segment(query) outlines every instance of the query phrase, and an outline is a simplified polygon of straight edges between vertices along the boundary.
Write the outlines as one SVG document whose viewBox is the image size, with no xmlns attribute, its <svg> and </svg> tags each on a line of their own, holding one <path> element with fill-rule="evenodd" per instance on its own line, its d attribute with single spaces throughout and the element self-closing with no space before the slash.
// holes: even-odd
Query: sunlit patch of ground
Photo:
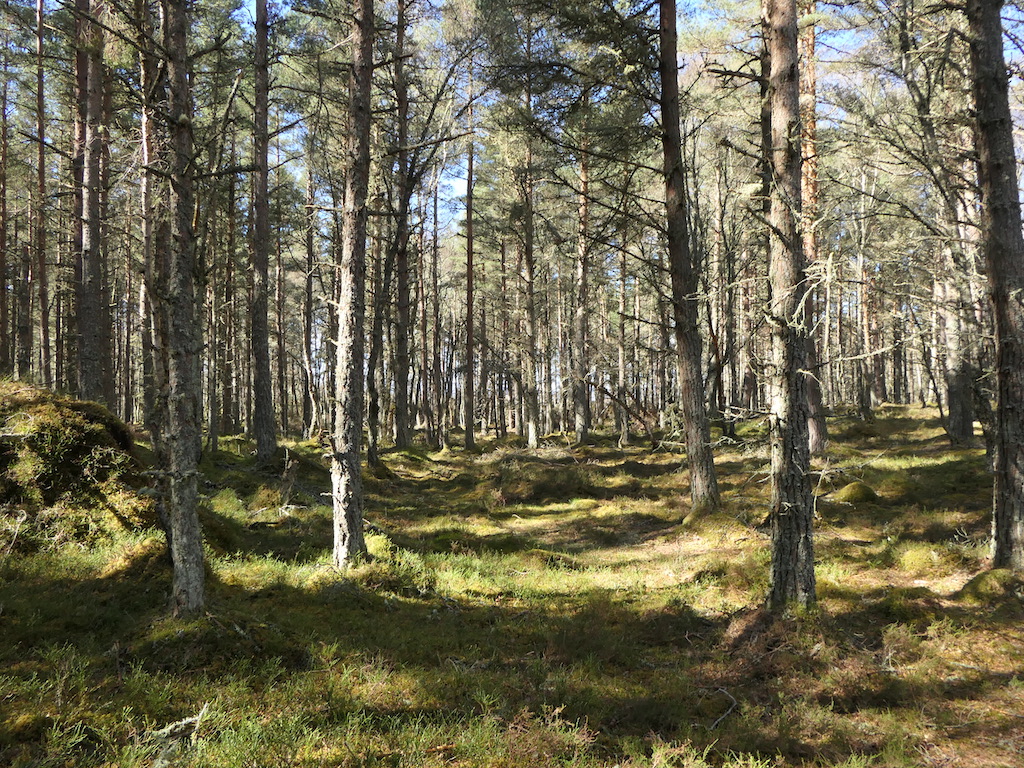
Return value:
<svg viewBox="0 0 1024 768">
<path fill-rule="evenodd" d="M 1014 768 L 1024 763 L 1024 589 L 1010 573 L 985 571 L 990 480 L 982 450 L 947 450 L 933 412 L 890 407 L 871 423 L 837 419 L 829 452 L 815 461 L 819 610 L 774 618 L 760 608 L 768 583 L 769 541 L 761 527 L 768 504 L 767 447 L 761 426 L 749 424 L 717 458 L 724 508 L 686 525 L 688 478 L 683 455 L 640 447 L 620 449 L 609 438 L 575 450 L 558 440 L 536 453 L 509 446 L 480 454 L 415 450 L 383 453 L 384 466 L 366 474 L 370 560 L 342 573 L 330 567 L 330 510 L 321 504 L 329 480 L 313 445 L 289 447 L 297 467 L 255 470 L 244 445 L 231 443 L 204 462 L 211 612 L 190 623 L 169 619 L 164 610 L 170 575 L 157 532 L 144 532 L 99 546 L 58 547 L 1 561 L 0 764 L 150 767 L 169 746 L 152 735 L 160 726 L 204 712 L 196 738 L 182 740 L 174 766 L 688 766 L 973 766 Z"/>
</svg>

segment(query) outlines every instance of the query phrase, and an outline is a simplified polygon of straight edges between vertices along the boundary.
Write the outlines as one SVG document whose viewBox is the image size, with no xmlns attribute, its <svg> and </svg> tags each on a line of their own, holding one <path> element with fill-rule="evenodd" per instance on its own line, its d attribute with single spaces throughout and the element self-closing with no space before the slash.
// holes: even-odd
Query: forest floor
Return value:
<svg viewBox="0 0 1024 768">
<path fill-rule="evenodd" d="M 257 471 L 246 442 L 228 439 L 203 465 L 209 613 L 189 622 L 167 616 L 170 575 L 161 534 L 151 528 L 90 543 L 58 542 L 27 552 L 0 548 L 0 764 L 15 766 L 303 766 L 691 767 L 854 766 L 1024 767 L 1024 588 L 1006 572 L 985 571 L 992 485 L 982 450 L 950 450 L 933 411 L 886 406 L 873 422 L 834 418 L 828 455 L 816 463 L 818 609 L 773 620 L 758 608 L 767 591 L 769 541 L 760 527 L 767 510 L 767 443 L 762 423 L 745 424 L 736 443 L 718 445 L 717 464 L 724 497 L 723 512 L 686 524 L 688 480 L 682 455 L 641 447 L 620 449 L 608 438 L 578 448 L 553 435 L 539 451 L 491 443 L 482 453 L 407 451 L 385 453 L 384 468 L 366 475 L 370 560 L 342 574 L 332 569 L 329 478 L 314 444 L 290 445 L 274 470 Z"/>
</svg>

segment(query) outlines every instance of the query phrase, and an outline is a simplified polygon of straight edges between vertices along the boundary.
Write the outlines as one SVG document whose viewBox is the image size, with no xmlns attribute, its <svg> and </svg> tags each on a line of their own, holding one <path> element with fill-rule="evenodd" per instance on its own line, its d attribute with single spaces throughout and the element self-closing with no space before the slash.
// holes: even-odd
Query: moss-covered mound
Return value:
<svg viewBox="0 0 1024 768">
<path fill-rule="evenodd" d="M 133 452 L 133 439 L 129 428 L 99 404 L 80 401 L 21 383 L 0 381 L 0 517 L 5 522 L 3 536 L 23 547 L 46 540 L 73 538 L 80 539 L 153 525 L 157 521 L 153 500 L 141 493 L 141 464 Z"/>
<path fill-rule="evenodd" d="M 839 489 L 833 496 L 834 500 L 838 502 L 850 504 L 875 503 L 881 500 L 875 490 L 865 483 L 860 481 L 854 481 Z"/>
</svg>

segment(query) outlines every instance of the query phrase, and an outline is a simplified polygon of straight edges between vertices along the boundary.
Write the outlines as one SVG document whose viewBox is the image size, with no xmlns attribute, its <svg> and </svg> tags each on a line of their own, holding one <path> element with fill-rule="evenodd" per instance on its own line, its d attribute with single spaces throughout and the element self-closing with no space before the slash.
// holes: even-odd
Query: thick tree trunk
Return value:
<svg viewBox="0 0 1024 768">
<path fill-rule="evenodd" d="M 977 120 L 977 139 L 983 208 L 983 248 L 995 317 L 997 403 L 993 532 L 993 567 L 1024 571 L 1024 300 L 1024 240 L 1021 233 L 1021 211 L 1011 115 L 1008 98 L 1008 80 L 1004 56 L 1001 16 L 1002 0 L 968 0 L 966 7 L 970 36 L 972 82 Z"/>
<path fill-rule="evenodd" d="M 692 515 L 718 508 L 720 500 L 704 395 L 701 368 L 702 345 L 697 327 L 698 307 L 698 282 L 690 245 L 688 214 L 686 206 L 681 147 L 677 52 L 676 0 L 660 0 L 660 59 L 662 130 L 666 200 L 667 240 L 681 407 L 684 423 L 687 458 L 690 474 Z"/>
<path fill-rule="evenodd" d="M 203 553 L 198 515 L 198 465 L 201 449 L 201 411 L 200 338 L 195 283 L 197 271 L 193 222 L 195 203 L 195 173 L 188 45 L 188 0 L 166 0 L 164 49 L 167 53 L 169 165 L 170 195 L 170 243 L 165 294 L 159 297 L 166 315 L 164 340 L 167 365 L 165 434 L 169 496 L 167 503 L 174 574 L 172 604 L 177 615 L 190 616 L 202 611 L 205 602 Z"/>
<path fill-rule="evenodd" d="M 257 458 L 260 463 L 270 463 L 276 449 L 274 407 L 269 342 L 269 263 L 270 241 L 269 174 L 268 165 L 269 143 L 268 135 L 269 109 L 269 66 L 268 62 L 269 28 L 267 0 L 256 0 L 254 77 L 255 85 L 253 146 L 255 171 L 254 180 L 252 256 L 253 292 L 251 310 L 251 348 L 253 371 L 253 417 L 252 430 L 256 444 Z"/>
<path fill-rule="evenodd" d="M 336 567 L 346 567 L 366 552 L 363 528 L 360 450 L 363 417 L 365 264 L 367 204 L 370 164 L 371 90 L 374 26 L 373 0 L 354 0 L 352 20 L 352 62 L 350 80 L 350 125 L 345 196 L 343 205 L 341 256 L 338 273 L 341 284 L 337 309 L 338 321 L 337 366 L 335 397 L 337 406 L 332 444 L 332 490 L 334 526 L 333 561 Z"/>
<path fill-rule="evenodd" d="M 768 608 L 777 611 L 793 603 L 804 608 L 816 602 L 812 527 L 814 502 L 809 474 L 808 407 L 805 370 L 808 335 L 806 312 L 807 288 L 799 223 L 801 196 L 801 163 L 796 0 L 766 0 L 763 6 L 765 39 L 768 55 L 767 81 L 770 115 L 770 145 L 766 147 L 771 175 L 769 225 L 769 277 L 771 292 L 769 312 L 773 345 L 771 429 L 771 463 L 772 495 L 770 522 L 773 548 Z"/>
</svg>

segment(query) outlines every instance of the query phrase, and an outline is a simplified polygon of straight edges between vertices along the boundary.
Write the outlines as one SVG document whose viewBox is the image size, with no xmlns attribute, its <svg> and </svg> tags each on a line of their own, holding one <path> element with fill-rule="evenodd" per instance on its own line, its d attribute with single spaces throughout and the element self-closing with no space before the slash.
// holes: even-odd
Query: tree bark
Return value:
<svg viewBox="0 0 1024 768">
<path fill-rule="evenodd" d="M 316 266 L 316 249 L 317 217 L 313 185 L 314 171 L 311 161 L 307 166 L 305 253 L 306 257 L 303 285 L 302 318 L 303 335 L 302 354 L 303 391 L 302 398 L 302 413 L 303 435 L 306 439 L 312 438 L 320 423 L 319 413 L 316 405 L 313 355 L 313 277 Z M 312 157 L 311 146 L 308 157 Z"/>
<path fill-rule="evenodd" d="M 407 448 L 411 443 L 411 411 L 409 403 L 410 375 L 411 288 L 409 255 L 411 202 L 413 193 L 408 146 L 409 92 L 405 65 L 407 24 L 407 0 L 397 0 L 396 45 L 394 67 L 394 79 L 397 125 L 397 176 L 396 193 L 398 206 L 396 211 L 394 243 L 397 297 L 397 321 L 395 327 L 395 370 L 394 434 L 396 448 Z"/>
<path fill-rule="evenodd" d="M 373 0 L 354 0 L 351 31 L 352 57 L 350 80 L 350 125 L 345 194 L 342 218 L 342 250 L 338 273 L 341 284 L 337 310 L 338 320 L 337 367 L 335 397 L 337 405 L 332 446 L 332 489 L 334 528 L 333 563 L 338 567 L 346 567 L 366 552 L 363 528 L 360 453 L 363 407 L 365 252 L 366 247 L 367 203 L 370 163 L 371 91 L 374 26 Z"/>
<path fill-rule="evenodd" d="M 690 474 L 692 515 L 716 509 L 721 502 L 714 465 L 701 371 L 702 344 L 697 327 L 698 307 L 698 282 L 691 249 L 682 155 L 678 82 L 676 0 L 660 0 L 660 51 L 659 68 L 661 79 L 662 144 L 664 155 L 667 243 L 672 293 L 672 303 L 681 407 L 684 423 L 687 458 Z"/>
<path fill-rule="evenodd" d="M 84 138 L 81 188 L 82 202 L 82 235 L 77 318 L 78 332 L 79 394 L 82 399 L 100 401 L 113 408 L 107 397 L 112 388 L 110 329 L 104 302 L 104 275 L 105 269 L 102 236 L 102 184 L 101 163 L 105 133 L 103 122 L 103 32 L 95 22 L 84 21 L 81 42 L 84 52 Z M 102 10 L 102 4 L 79 0 L 79 5 L 88 13 L 98 17 Z"/>
<path fill-rule="evenodd" d="M 589 160 L 585 139 L 579 162 L 580 191 L 578 197 L 578 220 L 576 274 L 576 304 L 574 314 L 572 356 L 573 367 L 572 376 L 572 394 L 575 437 L 576 443 L 583 443 L 587 439 L 591 421 L 589 392 L 587 383 L 588 363 L 587 349 L 589 332 L 589 315 L 592 309 L 588 303 L 588 287 L 590 244 L 588 239 L 590 222 Z"/>
<path fill-rule="evenodd" d="M 8 113 L 9 48 L 8 34 L 5 28 L 3 36 L 2 68 L 0 86 L 0 377 L 7 377 L 13 372 L 11 348 L 9 293 L 7 289 L 9 284 L 7 251 L 8 241 L 7 173 L 8 169 L 9 133 Z"/>
<path fill-rule="evenodd" d="M 800 229 L 801 162 L 796 0 L 766 0 L 762 6 L 768 65 L 767 78 L 770 119 L 770 143 L 767 149 L 771 176 L 769 223 L 769 279 L 771 291 L 769 314 L 772 332 L 772 405 L 770 417 L 772 494 L 770 520 L 773 552 L 768 607 L 775 612 L 793 604 L 806 608 L 816 602 L 812 530 L 813 497 L 809 474 L 808 407 L 805 376 L 808 333 L 806 318 L 807 286 Z"/>
<path fill-rule="evenodd" d="M 817 0 L 801 0 L 800 15 L 812 17 L 799 36 L 801 140 L 802 160 L 802 232 L 805 264 L 813 264 L 818 257 L 817 236 L 817 222 L 819 214 L 819 197 L 817 131 L 816 22 L 813 18 L 817 7 Z M 809 419 L 809 440 L 811 455 L 823 454 L 828 444 L 828 435 L 821 382 L 821 368 L 814 334 L 809 332 L 807 351 L 807 388 Z M 813 303 L 809 310 L 813 320 Z"/>
<path fill-rule="evenodd" d="M 47 251 L 47 221 L 46 142 L 45 88 L 44 67 L 44 9 L 43 0 L 37 0 L 36 9 L 36 99 L 37 171 L 36 252 L 36 278 L 39 307 L 39 336 L 41 371 L 41 381 L 46 388 L 53 388 L 51 356 L 50 327 L 50 307 L 48 286 Z"/>
<path fill-rule="evenodd" d="M 196 292 L 197 263 L 193 227 L 195 199 L 195 175 L 189 57 L 187 44 L 189 25 L 188 0 L 166 0 L 164 41 L 168 82 L 167 127 L 169 142 L 170 216 L 171 244 L 168 255 L 166 291 L 159 299 L 165 313 L 167 380 L 165 433 L 169 495 L 167 508 L 171 531 L 170 536 L 174 569 L 172 602 L 178 616 L 192 616 L 202 611 L 205 601 L 203 553 L 198 515 L 198 464 L 201 451 L 201 410 L 200 339 Z"/>
<path fill-rule="evenodd" d="M 19 381 L 26 381 L 30 379 L 33 342 L 31 319 L 31 298 L 32 266 L 33 262 L 29 245 L 22 245 L 21 250 L 21 269 L 15 288 L 16 309 L 17 371 L 17 377 Z M 18 232 L 16 226 L 15 231 L 15 247 L 18 247 Z"/>
<path fill-rule="evenodd" d="M 475 401 L 474 378 L 475 355 L 474 302 L 474 247 L 474 162 L 475 142 L 472 132 L 472 107 L 470 113 L 470 132 L 467 154 L 466 230 L 466 342 L 463 403 L 465 434 L 464 443 L 466 450 L 475 450 Z M 469 90 L 472 99 L 472 83 Z"/>
<path fill-rule="evenodd" d="M 1024 301 L 1024 240 L 1021 233 L 1021 212 L 1003 40 L 1001 16 L 1002 0 L 968 0 L 966 7 L 970 38 L 972 85 L 976 111 L 979 164 L 983 211 L 983 249 L 995 318 L 997 403 L 993 530 L 993 567 L 1024 571 Z"/>
<path fill-rule="evenodd" d="M 434 396 L 434 406 L 437 432 L 436 443 L 439 449 L 449 448 L 448 413 L 448 399 L 443 374 L 440 281 L 440 258 L 439 207 L 439 178 L 434 183 L 432 199 L 433 225 L 431 252 L 431 282 L 433 329 L 432 338 L 432 373 Z"/>
<path fill-rule="evenodd" d="M 268 124 L 269 120 L 269 27 L 267 0 L 255 0 L 254 121 L 253 146 L 255 171 L 254 182 L 252 254 L 253 293 L 251 315 L 251 349 L 253 368 L 253 420 L 252 429 L 256 444 L 257 460 L 264 464 L 272 461 L 276 448 L 274 407 L 269 342 L 269 274 L 270 224 L 268 156 L 269 152 Z"/>
</svg>

